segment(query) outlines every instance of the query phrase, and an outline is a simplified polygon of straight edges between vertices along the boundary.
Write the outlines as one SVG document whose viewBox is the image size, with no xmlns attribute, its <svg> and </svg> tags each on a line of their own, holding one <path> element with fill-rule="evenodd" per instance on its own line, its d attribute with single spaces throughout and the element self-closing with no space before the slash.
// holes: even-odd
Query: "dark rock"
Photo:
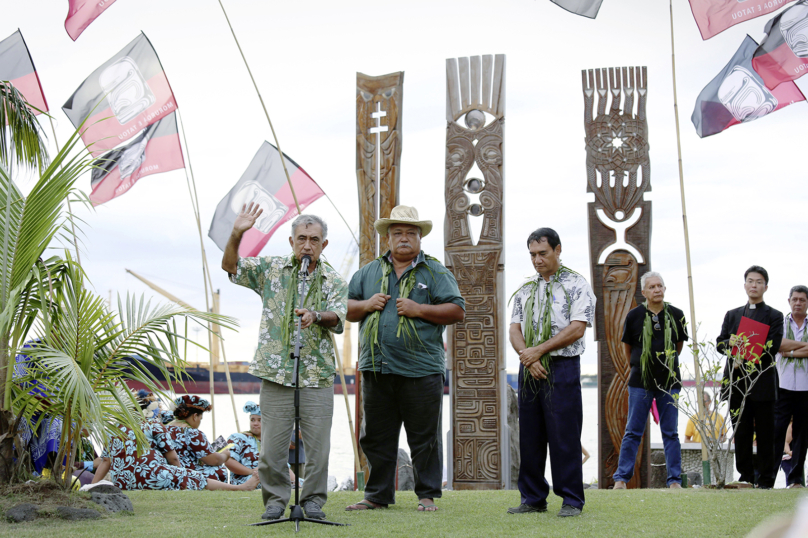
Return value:
<svg viewBox="0 0 808 538">
<path fill-rule="evenodd" d="M 8 510 L 5 515 L 8 521 L 16 523 L 26 521 L 32 521 L 37 519 L 39 507 L 30 503 L 23 503 L 15 506 Z"/>
<path fill-rule="evenodd" d="M 667 488 L 667 470 L 664 453 L 663 451 L 652 451 L 650 455 L 650 460 L 651 470 L 649 478 L 649 488 Z"/>
<path fill-rule="evenodd" d="M 84 491 L 91 493 L 108 494 L 118 494 L 123 493 L 121 489 L 111 484 L 98 484 Z"/>
<path fill-rule="evenodd" d="M 109 494 L 97 493 L 93 491 L 91 494 L 92 501 L 106 508 L 110 512 L 117 512 L 124 511 L 133 512 L 133 506 L 128 496 L 122 493 L 115 493 Z"/>
<path fill-rule="evenodd" d="M 518 406 L 518 395 L 516 390 L 507 384 L 508 412 L 508 418 L 507 418 L 509 437 L 510 473 L 510 480 L 509 489 L 515 490 L 518 489 L 518 478 L 521 460 L 519 435 Z"/>
<path fill-rule="evenodd" d="M 398 453 L 398 464 L 397 489 L 400 491 L 413 491 L 415 483 L 412 463 L 408 454 L 404 449 L 399 448 Z"/>
<path fill-rule="evenodd" d="M 58 516 L 64 519 L 74 521 L 80 520 L 95 519 L 101 518 L 101 514 L 97 511 L 92 509 L 66 507 L 62 506 L 57 508 L 56 511 Z"/>
</svg>

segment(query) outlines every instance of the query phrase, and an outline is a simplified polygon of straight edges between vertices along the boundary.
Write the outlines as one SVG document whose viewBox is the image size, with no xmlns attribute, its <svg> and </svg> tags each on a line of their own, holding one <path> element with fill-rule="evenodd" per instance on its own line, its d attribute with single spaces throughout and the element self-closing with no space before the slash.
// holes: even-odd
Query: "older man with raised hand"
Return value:
<svg viewBox="0 0 808 538">
<path fill-rule="evenodd" d="M 518 481 L 522 504 L 507 511 L 512 514 L 518 514 L 547 511 L 548 483 L 544 476 L 549 445 L 554 493 L 564 500 L 558 517 L 579 516 L 584 505 L 584 493 L 581 458 L 582 403 L 580 377 L 580 356 L 585 350 L 584 333 L 594 320 L 596 299 L 589 284 L 584 277 L 561 264 L 561 240 L 552 228 L 541 228 L 528 235 L 527 245 L 536 274 L 519 288 L 513 298 L 514 304 L 509 333 L 511 344 L 520 357 L 519 384 L 519 420 L 521 463 Z"/>
<path fill-rule="evenodd" d="M 416 208 L 400 205 L 392 209 L 390 217 L 377 220 L 374 225 L 380 236 L 386 239 L 389 251 L 360 269 L 350 281 L 347 319 L 353 322 L 360 321 L 362 392 L 364 404 L 364 423 L 361 430 L 360 443 L 370 465 L 370 475 L 366 486 L 364 500 L 349 506 L 345 510 L 368 510 L 385 507 L 395 502 L 395 483 L 399 437 L 402 423 L 406 432 L 416 479 L 414 490 L 419 502 L 418 510 L 430 512 L 438 510 L 433 500 L 441 496 L 442 477 L 441 412 L 445 371 L 443 336 L 445 326 L 462 321 L 465 315 L 465 304 L 453 274 L 436 259 L 421 251 L 421 241 L 432 229 L 432 221 L 419 219 Z"/>
<path fill-rule="evenodd" d="M 748 298 L 747 303 L 726 313 L 715 349 L 727 355 L 723 376 L 721 398 L 729 401 L 735 437 L 736 467 L 740 475 L 739 480 L 762 489 L 771 489 L 774 483 L 773 468 L 779 464 L 783 444 L 776 451 L 774 437 L 774 408 L 778 393 L 777 375 L 774 362 L 783 337 L 783 314 L 763 302 L 763 296 L 768 288 L 769 274 L 763 267 L 753 265 L 744 272 L 744 288 Z M 769 347 L 762 351 L 755 361 L 751 361 L 750 352 L 745 352 L 740 357 L 735 347 L 745 341 L 737 333 L 744 317 L 768 326 L 765 340 Z M 757 455 L 753 457 L 753 441 L 757 448 Z M 747 339 L 756 335 L 744 334 Z"/>
<path fill-rule="evenodd" d="M 347 309 L 347 285 L 338 272 L 319 258 L 328 244 L 326 223 L 315 215 L 300 215 L 292 223 L 289 241 L 294 252 L 285 256 L 239 258 L 238 250 L 243 234 L 254 225 L 263 210 L 252 204 L 244 207 L 236 219 L 223 257 L 222 268 L 229 273 L 232 282 L 252 289 L 261 296 L 263 304 L 258 346 L 248 372 L 262 379 L 260 399 L 262 443 L 258 467 L 265 509 L 262 518 L 272 520 L 282 517 L 291 494 L 287 462 L 289 441 L 294 423 L 293 352 L 297 317 L 301 319 L 301 344 L 299 372 L 301 428 L 305 431 L 303 443 L 307 457 L 306 477 L 299 500 L 308 518 L 325 519 L 322 509 L 327 499 L 327 477 L 333 409 L 333 386 L 336 361 L 330 333 L 341 333 Z M 297 309 L 305 283 L 304 309 Z M 310 260 L 305 271 L 302 263 L 305 257 Z"/>
<path fill-rule="evenodd" d="M 644 433 L 652 403 L 656 400 L 668 474 L 667 483 L 669 488 L 681 488 L 681 450 L 678 434 L 678 409 L 676 399 L 682 387 L 679 366 L 679 357 L 684 343 L 688 338 L 683 311 L 664 302 L 665 286 L 661 275 L 656 272 L 647 272 L 641 278 L 641 292 L 646 301 L 629 312 L 625 320 L 622 340 L 626 356 L 630 357 L 630 371 L 628 383 L 628 415 L 617 468 L 614 474 L 614 489 L 626 489 L 626 484 L 633 476 L 638 449 Z"/>
<path fill-rule="evenodd" d="M 772 471 L 774 480 L 780 466 L 780 456 L 784 447 L 789 423 L 793 417 L 791 449 L 792 467 L 785 480 L 788 488 L 804 487 L 804 467 L 808 445 L 808 324 L 806 320 L 806 309 L 808 309 L 808 287 L 801 285 L 790 288 L 789 299 L 790 313 L 785 316 L 783 326 L 784 336 L 776 359 L 779 378 L 779 392 L 775 407 L 775 466 Z"/>
</svg>

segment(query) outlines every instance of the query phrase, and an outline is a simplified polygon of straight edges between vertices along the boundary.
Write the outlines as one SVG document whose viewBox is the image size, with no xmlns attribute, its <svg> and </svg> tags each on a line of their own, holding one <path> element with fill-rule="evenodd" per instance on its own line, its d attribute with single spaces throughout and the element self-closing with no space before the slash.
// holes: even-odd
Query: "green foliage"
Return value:
<svg viewBox="0 0 808 538">
<path fill-rule="evenodd" d="M 8 81 L 0 81 L 0 127 L 0 144 L 0 162 L 7 167 L 13 162 L 41 169 L 48 164 L 48 155 L 46 146 L 43 139 L 44 135 L 32 109 L 42 112 L 28 104 L 22 94 Z"/>
</svg>

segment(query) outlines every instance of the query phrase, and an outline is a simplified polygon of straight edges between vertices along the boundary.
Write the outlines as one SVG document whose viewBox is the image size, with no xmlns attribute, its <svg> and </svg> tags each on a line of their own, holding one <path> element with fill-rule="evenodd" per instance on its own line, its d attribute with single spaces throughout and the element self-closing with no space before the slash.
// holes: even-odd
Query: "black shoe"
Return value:
<svg viewBox="0 0 808 538">
<path fill-rule="evenodd" d="M 306 517 L 312 519 L 324 519 L 327 517 L 319 505 L 315 502 L 311 500 L 303 502 L 303 508 L 305 512 Z"/>
<path fill-rule="evenodd" d="M 516 507 L 509 508 L 506 513 L 513 514 L 534 513 L 547 512 L 547 504 L 546 502 L 542 505 L 538 506 L 534 506 L 523 503 Z"/>
<path fill-rule="evenodd" d="M 560 510 L 557 515 L 559 517 L 569 517 L 578 516 L 582 513 L 581 509 L 572 506 L 567 504 L 563 504 Z"/>
<path fill-rule="evenodd" d="M 275 505 L 267 506 L 265 513 L 261 517 L 265 520 L 275 520 L 279 519 L 283 515 L 285 511 L 284 507 L 279 506 Z"/>
<path fill-rule="evenodd" d="M 767 490 L 771 490 L 773 486 L 758 484 L 754 486 L 757 489 Z"/>
</svg>

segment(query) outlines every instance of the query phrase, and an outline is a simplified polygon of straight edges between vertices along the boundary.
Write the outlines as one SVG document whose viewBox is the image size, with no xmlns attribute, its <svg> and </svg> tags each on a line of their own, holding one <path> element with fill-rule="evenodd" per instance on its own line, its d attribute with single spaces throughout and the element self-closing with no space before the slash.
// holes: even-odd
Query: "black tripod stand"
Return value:
<svg viewBox="0 0 808 538">
<path fill-rule="evenodd" d="M 295 447 L 294 452 L 295 468 L 299 470 L 299 446 L 301 441 L 300 434 L 300 398 L 299 375 L 299 365 L 301 345 L 301 319 L 299 316 L 296 323 L 296 330 L 295 345 L 290 357 L 294 360 L 293 380 L 295 417 L 294 421 Z M 269 525 L 278 523 L 295 522 L 295 532 L 299 532 L 299 523 L 303 521 L 325 525 L 344 526 L 349 525 L 318 519 L 306 518 L 304 512 L 299 503 L 299 478 L 295 476 L 295 502 L 290 508 L 290 513 L 288 518 L 269 520 L 251 524 L 251 526 Z M 301 274 L 303 278 L 303 284 L 300 296 L 300 309 L 304 308 L 306 281 L 308 273 L 308 266 L 311 262 L 311 257 L 307 255 L 302 258 L 301 267 Z"/>
</svg>

